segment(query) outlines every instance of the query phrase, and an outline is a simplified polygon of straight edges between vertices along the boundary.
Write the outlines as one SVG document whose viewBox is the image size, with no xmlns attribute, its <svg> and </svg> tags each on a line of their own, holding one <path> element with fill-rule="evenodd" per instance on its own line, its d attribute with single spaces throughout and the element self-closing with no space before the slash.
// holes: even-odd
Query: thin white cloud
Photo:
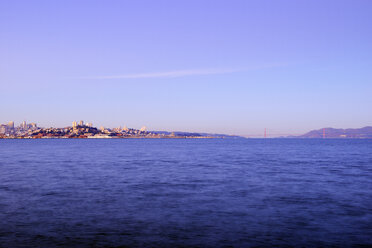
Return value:
<svg viewBox="0 0 372 248">
<path fill-rule="evenodd" d="M 223 69 L 211 69 L 189 70 L 170 71 L 164 72 L 156 72 L 144 73 L 134 74 L 112 75 L 106 76 L 86 77 L 81 78 L 83 79 L 137 79 L 160 78 L 173 78 L 191 76 L 205 75 L 224 74 L 232 73 L 237 72 L 249 71 L 269 68 L 283 66 L 283 64 L 272 64 L 272 65 L 252 67 L 248 68 Z"/>
</svg>

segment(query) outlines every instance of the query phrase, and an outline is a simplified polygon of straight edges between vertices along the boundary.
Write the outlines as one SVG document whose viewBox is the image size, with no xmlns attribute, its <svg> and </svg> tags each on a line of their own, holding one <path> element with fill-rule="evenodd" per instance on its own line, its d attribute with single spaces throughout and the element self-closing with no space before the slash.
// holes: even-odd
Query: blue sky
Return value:
<svg viewBox="0 0 372 248">
<path fill-rule="evenodd" d="M 180 1 L 22 1 L 0 0 L 0 123 L 14 120 L 18 125 L 20 121 L 36 122 L 43 126 L 69 126 L 73 120 L 84 120 L 108 127 L 125 126 L 139 128 L 144 125 L 153 130 L 174 130 L 212 132 L 246 135 L 262 135 L 265 127 L 272 134 L 295 134 L 324 127 L 360 127 L 372 124 L 372 1 L 350 0 L 293 1 L 272 0 L 242 1 L 194 0 Z"/>
</svg>

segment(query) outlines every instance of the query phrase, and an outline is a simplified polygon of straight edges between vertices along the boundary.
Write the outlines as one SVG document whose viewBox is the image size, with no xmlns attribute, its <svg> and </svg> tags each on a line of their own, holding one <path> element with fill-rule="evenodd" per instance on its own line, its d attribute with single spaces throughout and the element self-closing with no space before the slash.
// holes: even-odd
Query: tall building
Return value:
<svg viewBox="0 0 372 248">
<path fill-rule="evenodd" d="M 5 134 L 7 131 L 7 125 L 0 125 L 0 134 Z"/>
<path fill-rule="evenodd" d="M 12 121 L 11 120 L 8 124 L 8 128 L 13 129 L 14 129 L 14 122 Z"/>
<path fill-rule="evenodd" d="M 89 127 L 92 127 L 94 125 L 91 123 L 87 123 L 88 128 Z"/>
<path fill-rule="evenodd" d="M 28 128 L 27 127 L 26 121 L 23 121 L 20 126 L 22 126 L 20 127 L 24 130 Z"/>
<path fill-rule="evenodd" d="M 82 120 L 79 122 L 79 126 L 84 126 L 84 122 Z"/>
<path fill-rule="evenodd" d="M 77 127 L 77 122 L 75 121 L 73 121 L 72 126 L 73 128 Z"/>
</svg>

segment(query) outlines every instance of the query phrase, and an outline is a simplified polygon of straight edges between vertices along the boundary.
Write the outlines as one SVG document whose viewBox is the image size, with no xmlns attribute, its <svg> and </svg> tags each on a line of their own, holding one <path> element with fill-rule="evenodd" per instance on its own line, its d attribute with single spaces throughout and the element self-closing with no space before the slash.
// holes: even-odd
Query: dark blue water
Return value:
<svg viewBox="0 0 372 248">
<path fill-rule="evenodd" d="M 308 246 L 349 246 L 372 245 L 372 140 L 327 140 L 265 139 L 230 140 L 225 139 L 143 139 L 75 140 L 0 140 L 0 247 L 171 247 L 178 246 L 197 247 Z"/>
</svg>

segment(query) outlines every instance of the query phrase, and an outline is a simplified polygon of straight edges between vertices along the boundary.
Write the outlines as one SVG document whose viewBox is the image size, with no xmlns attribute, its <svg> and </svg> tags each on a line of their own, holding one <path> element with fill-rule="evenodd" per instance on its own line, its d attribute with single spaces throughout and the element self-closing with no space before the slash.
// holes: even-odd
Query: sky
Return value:
<svg viewBox="0 0 372 248">
<path fill-rule="evenodd" d="M 325 127 L 354 128 L 372 125 L 372 0 L 314 0 L 310 1 L 280 0 L 242 0 L 126 1 L 101 0 L 27 1 L 0 0 L 0 123 L 15 121 L 16 125 L 23 121 L 35 122 L 44 127 L 59 127 L 70 126 L 73 121 L 84 120 L 98 126 L 112 127 L 125 126 L 136 128 L 146 126 L 150 130 L 157 130 L 226 133 L 256 137 L 262 136 L 265 128 L 271 136 L 298 134 Z"/>
</svg>

